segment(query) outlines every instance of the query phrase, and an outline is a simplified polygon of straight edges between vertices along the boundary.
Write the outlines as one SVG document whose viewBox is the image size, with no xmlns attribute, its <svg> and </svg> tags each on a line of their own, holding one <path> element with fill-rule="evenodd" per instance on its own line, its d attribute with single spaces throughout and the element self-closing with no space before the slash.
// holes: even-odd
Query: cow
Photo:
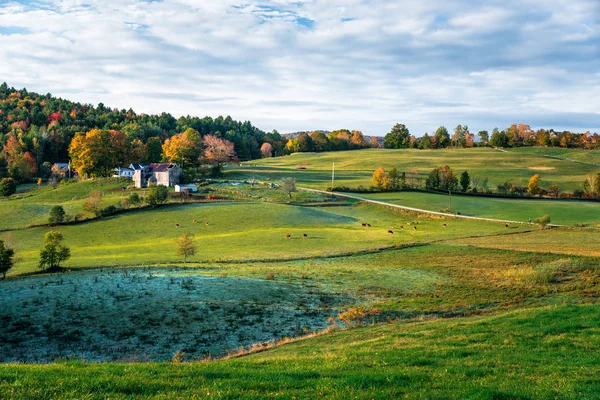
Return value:
<svg viewBox="0 0 600 400">
<path fill-rule="evenodd" d="M 302 235 L 303 239 L 308 238 L 308 235 L 306 234 L 304 234 Z"/>
<path fill-rule="evenodd" d="M 180 224 L 176 224 L 176 227 L 179 228 L 180 226 Z"/>
<path fill-rule="evenodd" d="M 365 227 L 368 225 L 366 223 L 362 223 L 362 226 Z"/>
<path fill-rule="evenodd" d="M 291 235 L 290 234 L 286 234 L 285 237 L 287 239 L 291 239 Z"/>
<path fill-rule="evenodd" d="M 404 226 L 399 227 L 403 230 L 404 230 Z"/>
<path fill-rule="evenodd" d="M 417 228 L 415 225 L 413 228 L 416 232 Z"/>
<path fill-rule="evenodd" d="M 445 228 L 447 227 L 447 224 L 444 223 L 442 226 Z"/>
<path fill-rule="evenodd" d="M 509 228 L 509 224 L 507 222 L 505 225 L 505 228 Z"/>
<path fill-rule="evenodd" d="M 198 222 L 194 219 L 193 222 L 194 224 Z"/>
<path fill-rule="evenodd" d="M 390 234 L 394 234 L 394 232 L 392 230 L 388 230 L 389 235 Z"/>
<path fill-rule="evenodd" d="M 209 222 L 205 222 L 205 225 L 208 226 L 209 224 Z"/>
<path fill-rule="evenodd" d="M 369 223 L 366 224 L 367 227 L 371 227 L 371 224 Z"/>
</svg>

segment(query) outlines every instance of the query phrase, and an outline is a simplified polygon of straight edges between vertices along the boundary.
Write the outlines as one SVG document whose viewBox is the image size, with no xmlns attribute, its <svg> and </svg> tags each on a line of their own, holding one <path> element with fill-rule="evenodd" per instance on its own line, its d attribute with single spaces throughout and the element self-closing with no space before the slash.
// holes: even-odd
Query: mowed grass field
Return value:
<svg viewBox="0 0 600 400">
<path fill-rule="evenodd" d="M 570 201 L 537 199 L 511 199 L 489 198 L 454 195 L 450 197 L 446 194 L 440 194 L 405 191 L 403 192 L 379 193 L 362 193 L 357 196 L 404 206 L 423 209 L 431 211 L 447 210 L 450 206 L 453 212 L 458 212 L 462 215 L 525 222 L 546 215 L 550 216 L 552 224 L 571 225 L 584 224 L 591 227 L 600 227 L 600 202 L 580 201 Z"/>
<path fill-rule="evenodd" d="M 48 215 L 51 208 L 56 205 L 62 205 L 68 215 L 81 214 L 86 217 L 92 216 L 83 210 L 85 200 L 93 190 L 103 193 L 103 207 L 114 204 L 128 196 L 131 192 L 123 189 L 133 183 L 129 181 L 117 179 L 101 179 L 99 180 L 89 180 L 64 184 L 54 189 L 45 184 L 40 186 L 28 184 L 19 186 L 17 194 L 7 198 L 0 198 L 0 230 L 22 228 L 33 225 L 46 224 L 48 220 Z"/>
<path fill-rule="evenodd" d="M 401 245 L 472 236 L 503 234 L 536 228 L 517 226 L 507 229 L 501 223 L 475 223 L 463 220 L 442 221 L 438 219 L 418 218 L 376 206 L 359 204 L 345 207 L 311 207 L 266 203 L 216 203 L 212 204 L 192 204 L 137 211 L 71 226 L 31 228 L 0 233 L 0 238 L 13 246 L 20 261 L 10 274 L 35 272 L 45 233 L 51 229 L 61 232 L 73 255 L 64 265 L 68 267 L 85 267 L 179 263 L 183 260 L 175 254 L 175 239 L 185 232 L 196 234 L 197 255 L 190 258 L 191 262 L 210 262 L 283 259 L 293 259 L 305 257 L 324 257 Z M 417 230 L 406 224 L 419 222 Z M 362 227 L 363 222 L 371 223 L 371 228 Z M 447 229 L 441 226 L 447 222 Z M 399 228 L 406 225 L 404 231 Z"/>
<path fill-rule="evenodd" d="M 563 305 L 541 308 L 519 310 L 496 316 L 390 324 L 346 330 L 282 346 L 272 350 L 237 359 L 210 363 L 189 363 L 101 364 L 68 362 L 46 365 L 0 365 L 0 392 L 5 399 L 73 399 L 234 398 L 376 398 L 513 399 L 597 399 L 600 391 L 598 350 L 600 346 L 600 305 Z"/>
<path fill-rule="evenodd" d="M 467 170 L 472 177 L 488 178 L 490 187 L 509 181 L 525 186 L 529 178 L 535 174 L 540 174 L 542 186 L 546 187 L 556 183 L 564 190 L 571 192 L 576 189 L 580 189 L 587 174 L 600 171 L 600 151 L 586 151 L 530 148 L 510 149 L 501 151 L 490 148 L 472 148 L 470 149 L 452 149 L 430 150 L 404 149 L 397 150 L 383 149 L 369 149 L 357 151 L 318 153 L 296 153 L 288 156 L 258 160 L 245 163 L 240 167 L 231 167 L 228 173 L 232 178 L 254 174 L 257 178 L 277 180 L 289 176 L 295 177 L 299 183 L 307 187 L 323 189 L 331 185 L 331 176 L 332 164 L 335 163 L 335 179 L 336 185 L 356 187 L 360 185 L 368 188 L 371 184 L 371 175 L 375 169 L 382 167 L 388 170 L 395 167 L 400 171 L 408 172 L 411 168 L 416 168 L 420 174 L 427 175 L 434 167 L 446 164 L 458 173 Z M 563 160 L 548 157 L 548 155 L 567 159 Z M 301 166 L 307 169 L 296 169 Z"/>
</svg>

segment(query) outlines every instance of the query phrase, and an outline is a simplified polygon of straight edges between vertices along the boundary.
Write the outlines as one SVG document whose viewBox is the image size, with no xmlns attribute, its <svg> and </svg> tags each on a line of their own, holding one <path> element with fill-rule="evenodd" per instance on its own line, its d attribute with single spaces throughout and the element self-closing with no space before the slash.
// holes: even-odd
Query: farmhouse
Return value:
<svg viewBox="0 0 600 400">
<path fill-rule="evenodd" d="M 75 171 L 70 171 L 70 164 L 68 163 L 56 163 L 52 165 L 51 170 L 52 175 L 57 176 L 61 178 L 70 177 L 71 173 Z"/>
<path fill-rule="evenodd" d="M 134 171 L 132 168 L 122 167 L 118 167 L 114 169 L 113 177 L 120 177 L 133 178 Z"/>
<path fill-rule="evenodd" d="M 144 188 L 151 184 L 172 187 L 179 183 L 182 171 L 180 167 L 176 164 L 168 163 L 155 163 L 134 171 L 133 176 L 135 187 L 140 188 Z"/>
</svg>

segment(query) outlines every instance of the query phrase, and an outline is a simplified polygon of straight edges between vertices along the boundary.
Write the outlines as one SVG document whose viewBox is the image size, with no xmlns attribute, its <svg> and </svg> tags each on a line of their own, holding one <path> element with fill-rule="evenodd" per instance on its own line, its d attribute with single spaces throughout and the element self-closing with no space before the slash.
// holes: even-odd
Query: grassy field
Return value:
<svg viewBox="0 0 600 400">
<path fill-rule="evenodd" d="M 535 225 L 486 222 L 411 213 L 352 200 L 330 201 L 327 196 L 297 193 L 288 205 L 281 192 L 261 186 L 253 189 L 243 184 L 212 184 L 211 189 L 237 201 L 183 204 L 128 212 L 103 219 L 53 228 L 63 233 L 73 256 L 64 264 L 73 271 L 50 275 L 18 276 L 35 271 L 46 228 L 21 228 L 28 225 L 6 210 L 40 206 L 31 215 L 40 219 L 49 204 L 62 204 L 76 212 L 88 191 L 104 188 L 107 203 L 126 195 L 120 184 L 108 181 L 87 181 L 55 189 L 24 188 L 15 199 L 0 202 L 9 225 L 0 237 L 15 249 L 19 262 L 6 281 L 0 281 L 0 338 L 0 398 L 239 398 L 281 397 L 286 398 L 369 398 L 594 399 L 600 390 L 598 354 L 599 349 L 600 243 L 594 229 L 544 229 Z M 556 223 L 597 223 L 595 204 L 463 198 L 453 197 L 453 209 L 465 214 L 522 220 L 548 213 Z M 447 196 L 402 193 L 368 195 L 375 199 L 437 211 L 446 207 Z M 200 363 L 205 357 L 222 355 L 240 348 L 265 348 L 256 343 L 280 340 L 290 343 L 244 357 Z M 185 266 L 176 254 L 174 239 L 184 232 L 195 233 L 198 251 Z M 360 326 L 347 329 L 337 313 L 359 306 L 372 313 Z M 181 350 L 184 363 L 164 362 Z M 295 341 L 299 334 L 313 337 Z"/>
<path fill-rule="evenodd" d="M 114 204 L 128 196 L 132 190 L 123 190 L 123 188 L 132 185 L 130 181 L 115 179 L 91 180 L 63 184 L 54 189 L 46 185 L 41 186 L 33 185 L 20 185 L 18 193 L 8 198 L 0 198 L 0 230 L 20 228 L 47 223 L 49 212 L 52 206 L 59 205 L 63 206 L 67 214 L 72 215 L 81 214 L 85 217 L 92 217 L 82 209 L 85 199 L 93 191 L 100 191 L 103 195 L 103 207 Z"/>
<path fill-rule="evenodd" d="M 175 256 L 175 239 L 185 231 L 195 234 L 199 252 L 190 262 L 210 262 L 251 260 L 288 259 L 323 256 L 355 252 L 412 243 L 423 243 L 431 240 L 506 233 L 505 225 L 496 223 L 473 223 L 462 220 L 451 220 L 447 229 L 442 229 L 442 222 L 436 219 L 416 218 L 375 206 L 361 205 L 342 207 L 308 207 L 263 203 L 217 203 L 213 204 L 191 204 L 172 207 L 138 211 L 76 225 L 54 227 L 65 236 L 65 243 L 71 247 L 72 256 L 65 266 L 82 267 L 180 263 L 182 258 Z M 35 271 L 44 234 L 51 228 L 43 227 L 0 233 L 0 238 L 13 246 L 21 260 L 10 273 L 15 274 Z M 395 230 L 393 236 L 387 232 L 394 226 L 398 227 L 409 222 L 419 222 L 418 230 L 413 230 L 407 225 L 405 230 Z M 537 228 L 513 227 L 508 232 Z M 362 227 L 362 221 L 371 223 L 371 229 Z M 285 239 L 288 233 L 292 239 Z M 303 234 L 309 235 L 305 240 Z"/>
<path fill-rule="evenodd" d="M 530 219 L 534 219 L 546 215 L 550 216 L 552 224 L 567 225 L 585 224 L 589 226 L 600 227 L 600 202 L 575 202 L 571 201 L 507 199 L 475 197 L 455 195 L 450 198 L 447 194 L 440 194 L 405 191 L 406 192 L 380 193 L 362 193 L 357 196 L 399 205 L 435 211 L 445 210 L 451 207 L 454 212 L 458 212 L 462 215 L 526 222 Z"/>
<path fill-rule="evenodd" d="M 5 399 L 38 398 L 70 399 L 75 398 L 103 399 L 160 398 L 313 398 L 320 397 L 341 399 L 356 398 L 535 399 L 597 399 L 600 387 L 597 375 L 600 368 L 596 351 L 600 346 L 600 307 L 596 305 L 566 305 L 562 306 L 515 311 L 503 315 L 382 325 L 348 330 L 290 344 L 265 352 L 238 359 L 212 363 L 97 364 L 72 362 L 44 365 L 0 365 L 0 392 Z"/>
<path fill-rule="evenodd" d="M 553 149 L 526 148 L 501 151 L 489 148 L 468 149 L 419 150 L 413 149 L 392 150 L 384 149 L 371 149 L 355 151 L 320 153 L 298 153 L 283 157 L 263 159 L 244 163 L 242 167 L 233 167 L 227 172 L 232 178 L 254 174 L 257 178 L 277 180 L 287 176 L 293 176 L 304 186 L 323 189 L 331 185 L 331 175 L 332 163 L 335 163 L 336 184 L 354 187 L 362 185 L 368 188 L 371 184 L 371 175 L 375 169 L 382 167 L 388 170 L 395 167 L 400 171 L 408 172 L 411 168 L 415 168 L 422 174 L 428 174 L 432 168 L 444 164 L 451 166 L 458 173 L 467 170 L 472 177 L 488 178 L 490 187 L 509 181 L 525 186 L 532 175 L 541 174 L 542 186 L 547 187 L 554 183 L 559 185 L 564 190 L 571 191 L 581 188 L 586 174 L 600 171 L 600 151 L 584 151 Z M 564 160 L 546 157 L 546 155 L 570 159 Z M 299 165 L 307 169 L 296 169 Z"/>
</svg>

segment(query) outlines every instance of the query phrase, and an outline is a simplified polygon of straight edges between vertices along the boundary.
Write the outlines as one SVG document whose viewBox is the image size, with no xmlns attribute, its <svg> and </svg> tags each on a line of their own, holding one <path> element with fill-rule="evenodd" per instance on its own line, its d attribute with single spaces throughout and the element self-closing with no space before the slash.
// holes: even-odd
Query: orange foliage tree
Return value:
<svg viewBox="0 0 600 400">
<path fill-rule="evenodd" d="M 164 143 L 162 147 L 165 158 L 171 162 L 180 164 L 182 168 L 188 167 L 198 163 L 202 151 L 200 135 L 194 128 L 188 128 L 187 130 L 168 139 Z"/>
<path fill-rule="evenodd" d="M 78 171 L 79 175 L 94 177 L 104 177 L 111 176 L 114 168 L 131 162 L 131 145 L 124 134 L 118 131 L 112 130 L 103 130 L 93 129 L 86 133 L 78 133 L 73 139 L 69 148 L 69 154 L 72 161 L 72 168 Z"/>
</svg>

